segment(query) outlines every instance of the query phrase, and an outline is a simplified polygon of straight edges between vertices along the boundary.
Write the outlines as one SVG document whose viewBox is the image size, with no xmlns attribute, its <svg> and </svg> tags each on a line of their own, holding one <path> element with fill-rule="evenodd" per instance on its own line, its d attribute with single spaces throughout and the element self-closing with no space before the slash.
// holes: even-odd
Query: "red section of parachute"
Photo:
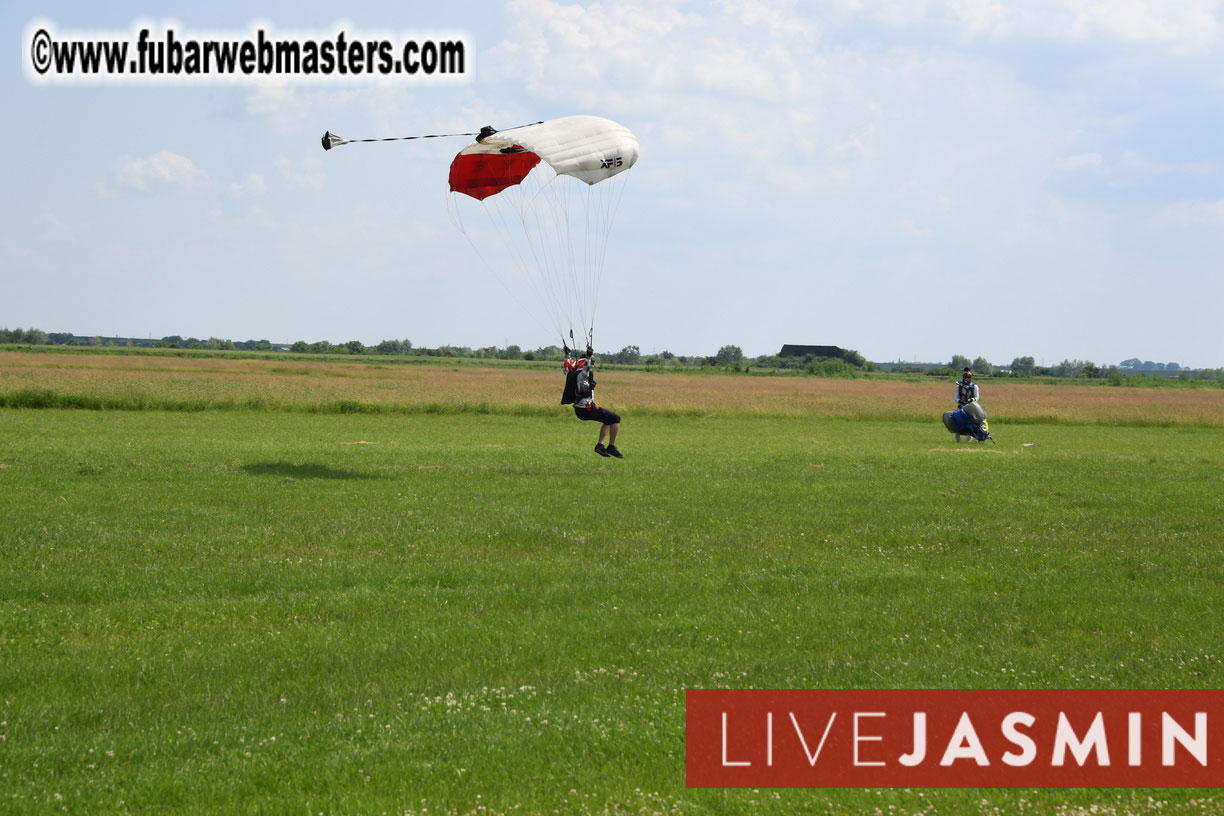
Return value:
<svg viewBox="0 0 1224 816">
<path fill-rule="evenodd" d="M 466 194 L 478 200 L 482 200 L 520 182 L 542 160 L 534 153 L 524 151 L 508 153 L 477 153 L 457 155 L 450 168 L 449 180 L 450 190 Z"/>
</svg>

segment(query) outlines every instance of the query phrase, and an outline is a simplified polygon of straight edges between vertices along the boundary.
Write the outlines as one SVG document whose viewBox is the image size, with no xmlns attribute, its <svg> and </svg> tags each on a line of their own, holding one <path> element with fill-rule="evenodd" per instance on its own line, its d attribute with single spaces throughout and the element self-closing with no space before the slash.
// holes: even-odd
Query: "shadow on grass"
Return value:
<svg viewBox="0 0 1224 816">
<path fill-rule="evenodd" d="M 371 479 L 376 477 L 367 474 L 335 469 L 325 465 L 313 464 L 294 464 L 278 462 L 244 465 L 241 469 L 249 474 L 257 476 L 275 476 L 292 479 Z"/>
</svg>

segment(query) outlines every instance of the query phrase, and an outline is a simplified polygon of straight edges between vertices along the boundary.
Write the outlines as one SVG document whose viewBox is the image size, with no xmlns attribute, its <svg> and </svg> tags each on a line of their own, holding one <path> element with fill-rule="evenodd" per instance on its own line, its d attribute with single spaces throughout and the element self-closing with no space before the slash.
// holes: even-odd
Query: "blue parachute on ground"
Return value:
<svg viewBox="0 0 1224 816">
<path fill-rule="evenodd" d="M 954 411 L 945 412 L 942 417 L 944 424 L 950 432 L 960 435 L 966 435 L 980 442 L 992 439 L 989 431 L 986 411 L 977 403 L 969 403 Z"/>
</svg>

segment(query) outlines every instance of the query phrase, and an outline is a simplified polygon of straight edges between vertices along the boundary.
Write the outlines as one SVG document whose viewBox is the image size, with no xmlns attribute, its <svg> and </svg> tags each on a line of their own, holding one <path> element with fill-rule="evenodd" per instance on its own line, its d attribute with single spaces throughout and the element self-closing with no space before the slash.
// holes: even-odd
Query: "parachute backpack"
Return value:
<svg viewBox="0 0 1224 816">
<path fill-rule="evenodd" d="M 571 359 L 567 359 L 564 364 L 565 376 L 565 383 L 561 400 L 561 405 L 571 405 L 575 403 L 578 395 L 577 386 L 577 382 L 581 366 L 581 361 L 576 361 Z"/>
<path fill-rule="evenodd" d="M 954 411 L 945 412 L 942 418 L 945 426 L 951 433 L 967 435 L 980 442 L 993 439 L 989 431 L 986 411 L 977 403 L 969 403 Z"/>
</svg>

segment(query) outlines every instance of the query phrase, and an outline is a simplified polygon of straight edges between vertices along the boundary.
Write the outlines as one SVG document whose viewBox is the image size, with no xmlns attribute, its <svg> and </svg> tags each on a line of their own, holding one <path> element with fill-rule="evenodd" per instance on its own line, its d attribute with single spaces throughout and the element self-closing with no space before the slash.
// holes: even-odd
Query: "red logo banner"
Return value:
<svg viewBox="0 0 1224 816">
<path fill-rule="evenodd" d="M 1224 788 L 1224 690 L 691 690 L 686 691 L 686 763 L 688 787 L 735 788 Z"/>
</svg>

